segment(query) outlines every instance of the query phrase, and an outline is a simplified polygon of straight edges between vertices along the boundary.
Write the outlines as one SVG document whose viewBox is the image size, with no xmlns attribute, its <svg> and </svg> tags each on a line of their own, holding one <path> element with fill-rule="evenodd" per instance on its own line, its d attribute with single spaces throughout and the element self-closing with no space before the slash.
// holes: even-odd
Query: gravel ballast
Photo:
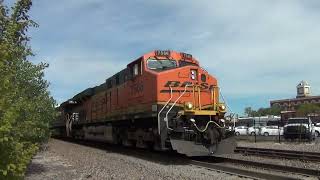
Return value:
<svg viewBox="0 0 320 180">
<path fill-rule="evenodd" d="M 306 162 L 298 160 L 292 160 L 277 158 L 278 159 L 272 158 L 264 157 L 249 155 L 248 156 L 240 154 L 225 154 L 227 155 L 222 155 L 222 157 L 226 157 L 231 158 L 244 160 L 263 163 L 275 164 L 279 165 L 295 167 L 299 168 L 303 168 L 319 170 L 320 168 L 320 163 L 312 162 Z"/>
<path fill-rule="evenodd" d="M 51 139 L 48 144 L 46 149 L 38 153 L 34 158 L 28 168 L 25 179 L 30 180 L 55 179 L 139 179 L 239 179 L 239 177 L 218 172 L 199 167 L 192 166 L 182 161 L 173 161 L 165 157 L 147 157 L 149 153 L 145 154 L 146 158 L 134 156 L 107 150 L 94 148 L 72 143 L 54 139 Z"/>
<path fill-rule="evenodd" d="M 301 168 L 305 168 L 319 170 L 320 168 L 320 162 L 313 162 L 287 159 L 277 158 L 278 159 L 266 157 L 250 155 L 234 154 L 227 154 L 221 156 L 224 157 L 233 158 L 238 159 L 259 162 L 289 166 Z M 320 144 L 318 143 L 283 143 L 265 142 L 261 142 L 253 143 L 255 142 L 238 141 L 237 144 L 238 147 L 242 147 L 263 148 L 273 149 L 292 150 L 298 151 L 313 152 L 320 152 Z"/>
</svg>

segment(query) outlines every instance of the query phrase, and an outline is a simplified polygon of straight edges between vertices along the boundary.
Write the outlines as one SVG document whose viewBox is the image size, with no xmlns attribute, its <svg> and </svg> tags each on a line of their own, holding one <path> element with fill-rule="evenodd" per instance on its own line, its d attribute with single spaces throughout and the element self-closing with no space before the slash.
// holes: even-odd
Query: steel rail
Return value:
<svg viewBox="0 0 320 180">
<path fill-rule="evenodd" d="M 242 147 L 235 147 L 237 148 L 233 151 L 236 153 L 240 153 L 246 155 L 253 155 L 266 156 L 276 158 L 280 158 L 278 157 L 289 159 L 296 159 L 300 160 L 313 161 L 320 162 L 320 153 L 315 152 L 297 151 L 289 150 L 269 149 L 260 148 Z"/>
<path fill-rule="evenodd" d="M 267 163 L 252 161 L 237 159 L 233 158 L 229 158 L 218 156 L 215 156 L 211 157 L 199 157 L 195 158 L 196 161 L 207 162 L 205 163 L 215 164 L 218 162 L 230 163 L 235 164 L 239 164 L 249 166 L 256 168 L 261 168 L 284 173 L 289 173 L 306 176 L 320 177 L 320 170 L 312 169 L 301 168 L 276 164 Z M 268 175 L 270 176 L 270 177 L 266 179 L 271 179 L 271 174 Z"/>
<path fill-rule="evenodd" d="M 201 167 L 210 168 L 208 169 L 224 173 L 229 174 L 243 178 L 258 179 L 264 179 L 283 180 L 288 180 L 297 179 L 299 178 L 294 178 L 282 175 L 272 174 L 264 172 L 260 172 L 246 169 L 225 165 L 218 163 L 214 163 L 206 162 L 202 160 L 192 160 L 190 164 Z"/>
</svg>

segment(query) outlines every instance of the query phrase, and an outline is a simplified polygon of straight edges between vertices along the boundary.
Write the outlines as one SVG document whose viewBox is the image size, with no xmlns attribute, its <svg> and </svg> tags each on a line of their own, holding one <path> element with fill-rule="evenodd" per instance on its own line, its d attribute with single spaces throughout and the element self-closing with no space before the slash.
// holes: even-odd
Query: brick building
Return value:
<svg viewBox="0 0 320 180">
<path fill-rule="evenodd" d="M 283 111 L 281 112 L 282 118 L 286 119 L 290 117 L 295 117 L 296 108 L 300 105 L 303 104 L 320 104 L 320 96 L 312 96 L 311 93 L 311 87 L 306 81 L 302 81 L 296 86 L 297 90 L 297 93 L 296 98 L 286 99 L 274 100 L 270 101 L 270 105 L 271 107 L 275 106 L 280 107 Z"/>
</svg>

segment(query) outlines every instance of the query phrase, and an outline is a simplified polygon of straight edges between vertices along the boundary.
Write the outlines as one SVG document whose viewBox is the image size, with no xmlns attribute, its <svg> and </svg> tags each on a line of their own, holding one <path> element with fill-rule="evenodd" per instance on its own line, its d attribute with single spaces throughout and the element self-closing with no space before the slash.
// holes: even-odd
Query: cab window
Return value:
<svg viewBox="0 0 320 180">
<path fill-rule="evenodd" d="M 165 59 L 158 60 L 156 59 L 148 59 L 147 62 L 148 69 L 158 71 L 164 71 L 169 69 L 173 69 L 177 67 L 177 62 L 175 60 Z"/>
<path fill-rule="evenodd" d="M 288 124 L 300 124 L 300 123 L 304 124 L 308 124 L 309 122 L 309 120 L 307 119 L 289 119 Z"/>
<path fill-rule="evenodd" d="M 134 64 L 133 69 L 133 76 L 137 76 L 139 73 L 139 67 L 138 63 L 136 64 Z"/>
<path fill-rule="evenodd" d="M 142 74 L 142 61 L 140 60 L 138 60 L 128 65 L 128 69 L 129 73 L 127 76 L 127 79 L 129 79 L 133 78 Z"/>
<path fill-rule="evenodd" d="M 185 61 L 179 61 L 179 65 L 180 67 L 189 66 L 199 66 L 196 64 L 191 62 Z"/>
</svg>

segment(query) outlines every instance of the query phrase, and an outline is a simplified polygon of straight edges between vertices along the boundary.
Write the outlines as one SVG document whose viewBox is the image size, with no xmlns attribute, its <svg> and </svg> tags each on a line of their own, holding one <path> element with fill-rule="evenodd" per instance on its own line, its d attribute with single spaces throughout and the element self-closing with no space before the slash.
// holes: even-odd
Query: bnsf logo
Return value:
<svg viewBox="0 0 320 180">
<path fill-rule="evenodd" d="M 167 83 L 163 86 L 166 87 L 184 87 L 189 84 L 193 84 L 192 82 L 188 82 L 188 81 L 182 83 L 179 81 L 167 81 Z M 201 83 L 200 86 L 201 89 L 213 89 L 214 85 L 210 85 L 207 83 Z M 196 84 L 198 84 L 197 82 Z"/>
</svg>

